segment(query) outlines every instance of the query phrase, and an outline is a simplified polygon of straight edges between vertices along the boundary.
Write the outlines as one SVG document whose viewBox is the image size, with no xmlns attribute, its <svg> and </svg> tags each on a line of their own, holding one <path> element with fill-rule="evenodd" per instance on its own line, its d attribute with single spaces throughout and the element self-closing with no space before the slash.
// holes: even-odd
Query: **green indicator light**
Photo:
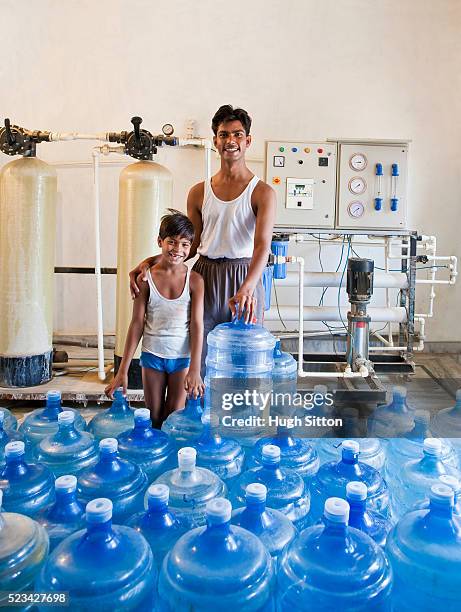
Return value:
<svg viewBox="0 0 461 612">
<path fill-rule="evenodd" d="M 279 146 L 279 151 L 282 152 L 284 152 L 285 149 L 282 145 L 280 148 Z"/>
</svg>

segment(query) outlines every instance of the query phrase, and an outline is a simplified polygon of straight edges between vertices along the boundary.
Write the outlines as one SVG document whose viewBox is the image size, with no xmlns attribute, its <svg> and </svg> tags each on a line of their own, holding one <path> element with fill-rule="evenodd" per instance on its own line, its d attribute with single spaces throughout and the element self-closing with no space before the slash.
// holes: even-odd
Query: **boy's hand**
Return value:
<svg viewBox="0 0 461 612">
<path fill-rule="evenodd" d="M 186 392 L 189 397 L 193 396 L 195 399 L 200 396 L 201 398 L 204 393 L 204 385 L 198 370 L 189 369 L 189 370 L 185 378 L 184 385 Z"/>
<path fill-rule="evenodd" d="M 120 387 L 124 388 L 123 389 L 123 395 L 126 396 L 127 391 L 128 379 L 128 375 L 118 372 L 113 380 L 105 389 L 105 393 L 110 399 L 114 400 L 113 394 L 116 389 Z"/>
</svg>

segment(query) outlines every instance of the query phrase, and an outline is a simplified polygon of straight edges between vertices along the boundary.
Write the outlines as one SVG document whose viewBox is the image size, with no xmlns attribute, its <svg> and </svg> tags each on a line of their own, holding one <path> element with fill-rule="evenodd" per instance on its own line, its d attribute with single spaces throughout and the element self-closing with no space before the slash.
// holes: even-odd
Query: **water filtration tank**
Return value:
<svg viewBox="0 0 461 612">
<path fill-rule="evenodd" d="M 111 406 L 107 409 L 100 412 L 93 417 L 88 426 L 88 431 L 94 435 L 97 440 L 101 440 L 104 438 L 116 437 L 122 433 L 132 428 L 134 424 L 134 411 L 131 409 L 127 400 L 123 395 L 123 387 L 118 387 L 114 393 L 114 399 Z"/>
<path fill-rule="evenodd" d="M 116 372 L 122 359 L 125 340 L 132 315 L 132 303 L 129 286 L 129 273 L 137 264 L 157 251 L 157 240 L 160 218 L 166 209 L 172 206 L 172 175 L 166 168 L 152 161 L 139 161 L 128 166 L 120 173 L 119 189 L 118 239 L 117 264 L 116 329 L 116 339 L 114 357 Z M 142 388 L 141 369 L 139 365 L 140 348 L 138 348 L 129 370 L 128 381 L 129 388 Z"/>
<path fill-rule="evenodd" d="M 0 302 L 0 387 L 26 387 L 40 384 L 51 380 L 55 249 L 57 180 L 54 168 L 35 157 L 24 157 L 6 164 L 0 171 L 0 294 L 2 298 Z"/>
<path fill-rule="evenodd" d="M 80 612 L 94 610 L 101 612 L 122 611 L 143 612 L 151 612 L 155 605 L 157 573 L 150 548 L 144 537 L 132 528 L 112 523 L 112 504 L 109 499 L 97 498 L 88 503 L 86 507 L 86 529 L 80 530 L 63 540 L 49 556 L 42 570 L 35 589 L 40 592 L 69 592 L 69 610 Z M 39 610 L 50 610 L 45 606 Z"/>
</svg>

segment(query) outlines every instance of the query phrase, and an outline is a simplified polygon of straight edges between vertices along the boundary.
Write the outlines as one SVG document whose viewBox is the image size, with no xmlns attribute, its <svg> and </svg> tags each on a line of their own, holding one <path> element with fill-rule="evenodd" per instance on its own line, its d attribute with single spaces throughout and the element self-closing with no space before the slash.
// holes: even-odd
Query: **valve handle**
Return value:
<svg viewBox="0 0 461 612">
<path fill-rule="evenodd" d="M 9 118 L 5 118 L 4 125 L 5 123 L 5 128 L 8 141 L 9 146 L 14 145 L 16 141 L 11 131 L 11 126 Z"/>
<path fill-rule="evenodd" d="M 132 117 L 131 122 L 133 125 L 135 134 L 135 138 L 139 144 L 141 140 L 140 129 L 140 125 L 142 122 L 142 118 L 140 117 L 134 116 L 136 117 Z"/>
</svg>

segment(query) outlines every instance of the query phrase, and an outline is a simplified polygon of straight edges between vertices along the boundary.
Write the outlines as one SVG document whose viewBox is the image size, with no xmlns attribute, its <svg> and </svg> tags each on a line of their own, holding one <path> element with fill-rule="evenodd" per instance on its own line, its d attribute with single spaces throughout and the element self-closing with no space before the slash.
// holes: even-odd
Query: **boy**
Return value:
<svg viewBox="0 0 461 612">
<path fill-rule="evenodd" d="M 118 371 L 111 384 L 106 387 L 105 392 L 111 399 L 115 389 L 121 385 L 126 394 L 129 365 L 142 336 L 141 364 L 145 403 L 150 410 L 153 426 L 159 426 L 171 412 L 184 406 L 186 394 L 196 397 L 203 394 L 204 388 L 200 373 L 200 364 L 203 340 L 203 314 L 204 284 L 201 276 L 187 267 L 183 262 L 188 258 L 194 237 L 194 228 L 187 216 L 175 210 L 169 209 L 170 214 L 162 216 L 157 245 L 161 248 L 161 255 L 157 256 L 155 264 L 147 272 L 147 283 L 143 283 L 134 301 L 132 318 L 128 331 L 122 360 Z"/>
</svg>

